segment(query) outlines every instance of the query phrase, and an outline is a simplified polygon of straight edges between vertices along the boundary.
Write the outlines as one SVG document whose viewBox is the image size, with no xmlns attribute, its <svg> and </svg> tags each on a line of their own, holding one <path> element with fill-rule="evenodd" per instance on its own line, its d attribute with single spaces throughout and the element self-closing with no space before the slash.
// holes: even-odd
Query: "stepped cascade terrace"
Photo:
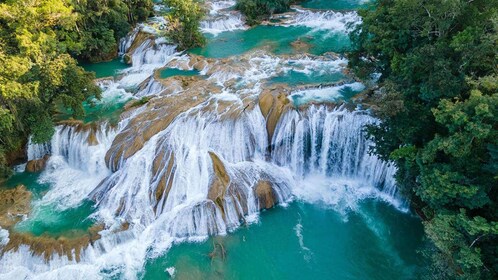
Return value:
<svg viewBox="0 0 498 280">
<path fill-rule="evenodd" d="M 198 3 L 203 13 L 197 30 L 206 40 L 201 46 L 183 49 L 167 33 L 175 23 L 168 15 L 174 10 L 173 1 L 154 1 L 145 20 L 132 23 L 113 51 L 118 55 L 99 63 L 80 58 L 79 65 L 96 75 L 94 82 L 102 96 L 86 98 L 82 105 L 85 115 L 74 118 L 74 109 L 57 108 L 56 125 L 50 140 L 41 142 L 31 135 L 24 148 L 25 160 L 15 163 L 14 174 L 0 186 L 0 279 L 341 279 L 420 279 L 427 261 L 419 252 L 428 246 L 420 216 L 410 206 L 410 200 L 400 191 L 396 178 L 398 168 L 395 163 L 372 152 L 376 144 L 368 135 L 366 127 L 380 124 L 369 89 L 374 88 L 380 77 L 374 73 L 367 79 L 357 77 L 348 66 L 347 53 L 353 48 L 349 35 L 364 21 L 356 10 L 373 6 L 375 0 L 311 0 L 292 3 L 287 10 L 256 18 L 256 23 L 239 9 L 240 1 L 224 0 L 205 0 Z"/>
</svg>

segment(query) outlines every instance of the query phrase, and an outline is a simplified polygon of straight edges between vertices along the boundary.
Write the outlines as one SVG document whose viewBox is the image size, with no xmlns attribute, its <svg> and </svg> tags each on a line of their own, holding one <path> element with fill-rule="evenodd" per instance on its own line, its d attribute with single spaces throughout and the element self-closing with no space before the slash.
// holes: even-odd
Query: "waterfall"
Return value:
<svg viewBox="0 0 498 280">
<path fill-rule="evenodd" d="M 208 33 L 215 35 L 220 34 L 218 33 L 229 31 L 242 30 L 247 29 L 241 15 L 228 15 L 221 17 L 217 17 L 213 19 L 209 19 L 202 22 L 200 27 L 203 32 Z"/>
<path fill-rule="evenodd" d="M 57 203 L 59 209 L 74 207 L 80 204 L 85 197 L 99 184 L 102 179 L 109 175 L 110 172 L 105 165 L 104 156 L 116 133 L 115 129 L 110 127 L 106 124 L 98 125 L 85 125 L 77 122 L 77 124 L 61 125 L 57 126 L 53 138 L 48 145 L 52 147 L 50 153 L 51 156 L 47 164 L 47 168 L 41 175 L 39 180 L 44 183 L 49 183 L 52 187 L 49 191 L 43 198 L 41 204 L 48 204 Z M 28 150 L 33 148 L 34 145 L 29 145 Z"/>
<path fill-rule="evenodd" d="M 289 17 L 283 18 L 283 26 L 305 26 L 317 31 L 320 30 L 328 31 L 338 33 L 346 33 L 357 24 L 361 23 L 361 19 L 356 12 L 345 12 L 323 11 L 305 10 L 307 9 L 294 8 L 296 12 Z"/>
<path fill-rule="evenodd" d="M 305 181 L 309 178 L 315 179 L 319 177 L 332 181 L 338 180 L 350 189 L 358 188 L 355 192 L 364 187 L 368 188 L 368 196 L 374 196 L 379 197 L 400 208 L 404 207 L 403 203 L 397 196 L 394 175 L 396 171 L 394 164 L 382 160 L 368 152 L 373 143 L 366 139 L 365 126 L 377 123 L 377 120 L 364 111 L 349 111 L 342 107 L 332 109 L 325 106 L 312 105 L 304 112 L 291 111 L 284 115 L 277 126 L 271 143 L 272 151 L 272 159 L 277 165 L 289 167 L 300 181 Z M 298 188 L 297 192 L 301 194 L 304 190 Z M 363 197 L 354 198 L 355 202 Z M 355 180 L 347 182 L 343 180 Z"/>
<path fill-rule="evenodd" d="M 33 160 L 40 159 L 44 157 L 46 155 L 51 153 L 51 148 L 50 143 L 35 143 L 32 141 L 32 137 L 30 137 L 28 142 L 27 149 L 27 157 L 28 161 Z"/>
<path fill-rule="evenodd" d="M 228 9 L 233 7 L 236 4 L 235 1 L 210 1 L 205 3 L 211 8 L 209 13 L 207 19 L 201 22 L 200 29 L 205 33 L 209 33 L 215 35 L 215 36 L 223 32 L 248 29 L 247 28 L 241 14 L 237 11 L 228 11 Z"/>
<path fill-rule="evenodd" d="M 86 279 L 109 278 L 135 279 L 147 259 L 163 255 L 175 242 L 204 240 L 211 235 L 223 235 L 241 226 L 258 221 L 260 211 L 296 199 L 311 203 L 320 202 L 345 212 L 355 207 L 357 202 L 369 198 L 379 198 L 400 208 L 404 205 L 397 196 L 394 178 L 395 166 L 367 153 L 372 143 L 365 138 L 364 126 L 378 122 L 365 111 L 331 107 L 327 105 L 309 105 L 306 109 L 289 107 L 277 120 L 275 131 L 270 140 L 266 120 L 257 104 L 265 82 L 270 78 L 284 75 L 291 71 L 312 75 L 317 73 L 327 75 L 342 73 L 348 60 L 334 55 L 315 56 L 311 55 L 278 56 L 256 51 L 233 59 L 196 61 L 205 64 L 200 74 L 207 76 L 200 88 L 189 89 L 181 87 L 166 95 L 166 87 L 153 77 L 154 71 L 172 62 L 193 68 L 188 58 L 176 52 L 176 47 L 157 37 L 153 28 L 141 25 L 119 42 L 119 53 L 130 57 L 132 65 L 114 80 L 103 81 L 98 84 L 104 90 L 102 103 L 148 96 L 153 97 L 146 106 L 127 110 L 116 127 L 103 123 L 86 124 L 69 121 L 57 127 L 50 143 L 36 144 L 29 140 L 28 159 L 35 159 L 51 154 L 46 168 L 38 180 L 52 186 L 36 205 L 55 205 L 60 209 L 74 208 L 89 198 L 95 202 L 95 212 L 91 217 L 105 226 L 99 233 L 100 239 L 91 242 L 79 251 L 73 250 L 71 260 L 65 255 L 54 254 L 46 263 L 43 257 L 31 253 L 29 246 L 21 246 L 18 251 L 7 251 L 0 260 L 0 277 L 45 278 L 81 277 Z M 359 22 L 356 13 L 318 12 L 298 9 L 283 25 L 302 25 L 317 29 L 346 32 L 348 22 Z M 225 31 L 245 28 L 241 14 L 226 10 L 234 5 L 235 1 L 215 1 L 208 3 L 212 8 L 208 19 L 202 23 L 203 31 L 215 34 Z M 331 88 L 295 90 L 290 99 L 302 98 L 306 102 L 322 98 L 328 101 L 344 87 L 361 88 L 362 84 L 352 83 Z M 9 237 L 4 230 L 0 229 L 0 244 Z"/>
</svg>

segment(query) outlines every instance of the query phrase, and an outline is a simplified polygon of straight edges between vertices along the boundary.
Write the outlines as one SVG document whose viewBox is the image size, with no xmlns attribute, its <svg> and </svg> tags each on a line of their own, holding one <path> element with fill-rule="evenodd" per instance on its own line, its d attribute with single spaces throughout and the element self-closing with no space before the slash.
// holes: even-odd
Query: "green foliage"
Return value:
<svg viewBox="0 0 498 280">
<path fill-rule="evenodd" d="M 100 98 L 100 90 L 93 81 L 95 77 L 78 66 L 73 56 L 94 61 L 113 59 L 117 54 L 117 43 L 120 38 L 125 36 L 132 26 L 150 16 L 153 5 L 152 0 L 41 0 L 37 1 L 21 0 L 7 0 L 0 3 L 0 178 L 10 174 L 9 169 L 5 165 L 12 160 L 13 151 L 21 149 L 30 133 L 34 142 L 44 142 L 50 139 L 54 131 L 52 117 L 53 113 L 59 108 L 69 109 L 73 113 L 73 117 L 82 117 L 84 113 L 82 102 L 91 97 Z"/>
<path fill-rule="evenodd" d="M 285 12 L 289 10 L 291 4 L 298 1 L 288 0 L 237 0 L 236 9 L 241 11 L 246 17 L 246 22 L 250 25 L 254 25 L 259 23 L 263 20 L 267 19 L 275 13 L 280 13 Z"/>
<path fill-rule="evenodd" d="M 350 55 L 350 65 L 358 76 L 365 78 L 375 72 L 381 74 L 380 82 L 381 88 L 377 102 L 377 115 L 383 122 L 368 128 L 369 134 L 376 143 L 375 152 L 383 158 L 394 160 L 398 167 L 397 180 L 404 194 L 412 195 L 412 200 L 418 208 L 423 208 L 428 220 L 424 223 L 426 231 L 436 248 L 428 250 L 436 270 L 434 278 L 490 279 L 498 277 L 498 234 L 496 227 L 498 216 L 496 187 L 498 183 L 498 83 L 497 54 L 498 30 L 498 0 L 477 0 L 471 1 L 455 0 L 439 1 L 379 0 L 375 9 L 360 11 L 364 21 L 351 35 L 355 50 Z"/>
<path fill-rule="evenodd" d="M 131 26 L 148 18 L 151 14 L 153 4 L 151 0 L 72 0 L 75 11 L 80 15 L 77 22 L 78 29 L 78 33 L 82 46 L 81 50 L 74 52 L 82 58 L 94 62 L 103 61 L 113 59 L 117 54 L 117 42 L 129 32 Z"/>
<path fill-rule="evenodd" d="M 166 18 L 169 21 L 167 33 L 168 37 L 177 44 L 179 49 L 183 50 L 203 46 L 205 43 L 205 38 L 199 28 L 201 19 L 203 18 L 205 14 L 198 2 L 191 0 L 167 0 L 166 2 L 171 9 Z"/>
</svg>

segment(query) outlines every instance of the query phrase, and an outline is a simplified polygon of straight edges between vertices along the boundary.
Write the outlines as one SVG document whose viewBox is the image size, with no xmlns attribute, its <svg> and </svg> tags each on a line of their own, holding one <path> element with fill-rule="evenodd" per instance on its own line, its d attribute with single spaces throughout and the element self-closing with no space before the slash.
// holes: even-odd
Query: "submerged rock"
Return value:
<svg viewBox="0 0 498 280">
<path fill-rule="evenodd" d="M 312 46 L 310 43 L 302 41 L 303 40 L 298 39 L 295 41 L 291 42 L 291 45 L 295 52 L 302 53 L 308 53 L 312 47 Z"/>
<path fill-rule="evenodd" d="M 22 219 L 22 217 L 28 214 L 32 206 L 30 206 L 32 193 L 25 188 L 27 187 L 20 185 L 15 188 L 11 189 L 4 189 L 0 190 L 0 227 L 5 228 L 9 228 Z"/>
</svg>

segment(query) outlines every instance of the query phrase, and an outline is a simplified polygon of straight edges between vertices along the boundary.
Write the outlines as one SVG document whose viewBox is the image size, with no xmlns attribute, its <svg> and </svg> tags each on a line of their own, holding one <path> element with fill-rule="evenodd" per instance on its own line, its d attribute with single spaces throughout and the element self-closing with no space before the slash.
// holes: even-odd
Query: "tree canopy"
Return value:
<svg viewBox="0 0 498 280">
<path fill-rule="evenodd" d="M 205 38 L 200 29 L 200 22 L 206 13 L 197 2 L 193 0 L 167 0 L 166 2 L 171 10 L 166 16 L 166 18 L 169 22 L 167 32 L 167 36 L 177 44 L 179 49 L 183 50 L 196 47 L 203 46 L 205 43 Z"/>
<path fill-rule="evenodd" d="M 265 20 L 275 13 L 280 13 L 288 11 L 292 3 L 302 1 L 300 0 L 237 0 L 236 9 L 240 10 L 246 17 L 246 21 L 249 25 L 253 25 L 257 24 L 263 20 Z"/>
<path fill-rule="evenodd" d="M 386 160 L 393 160 L 398 167 L 397 180 L 402 191 L 411 198 L 414 206 L 423 213 L 425 230 L 435 246 L 426 252 L 433 260 L 435 275 L 441 278 L 490 279 L 498 277 L 498 213 L 497 209 L 498 163 L 498 32 L 497 0 L 450 0 L 442 1 L 378 0 L 375 7 L 360 12 L 364 22 L 351 34 L 354 49 L 350 55 L 350 66 L 358 76 L 368 80 L 375 73 L 380 74 L 378 91 L 375 95 L 376 113 L 382 122 L 367 129 L 376 145 L 373 151 Z"/>
<path fill-rule="evenodd" d="M 8 175 L 10 169 L 6 165 L 10 160 L 10 154 L 25 144 L 27 138 L 30 134 L 35 142 L 44 142 L 49 140 L 53 133 L 53 115 L 60 108 L 70 109 L 74 117 L 81 117 L 84 113 L 82 102 L 91 97 L 100 98 L 100 90 L 93 81 L 95 76 L 79 67 L 74 57 L 80 57 L 95 61 L 112 58 L 117 55 L 117 40 L 128 32 L 132 24 L 147 17 L 152 7 L 151 0 L 41 0 L 37 1 L 27 0 L 7 0 L 0 3 L 0 179 Z"/>
</svg>

